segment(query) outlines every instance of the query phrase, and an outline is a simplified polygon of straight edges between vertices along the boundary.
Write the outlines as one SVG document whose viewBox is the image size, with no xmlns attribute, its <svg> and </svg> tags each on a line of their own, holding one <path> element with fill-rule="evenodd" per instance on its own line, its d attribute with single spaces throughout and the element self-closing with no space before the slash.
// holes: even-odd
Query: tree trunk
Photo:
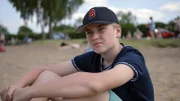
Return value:
<svg viewBox="0 0 180 101">
<path fill-rule="evenodd" d="M 58 27 L 57 26 L 57 22 L 59 21 L 54 21 L 54 28 Z"/>
<path fill-rule="evenodd" d="M 44 25 L 41 25 L 42 36 L 42 40 L 45 40 L 46 38 L 46 36 L 44 30 Z"/>
<path fill-rule="evenodd" d="M 26 26 L 27 28 L 28 24 L 28 20 L 25 19 L 24 22 L 24 26 Z"/>
<path fill-rule="evenodd" d="M 52 18 L 50 16 L 49 27 L 48 38 L 51 39 L 52 35 Z"/>
</svg>

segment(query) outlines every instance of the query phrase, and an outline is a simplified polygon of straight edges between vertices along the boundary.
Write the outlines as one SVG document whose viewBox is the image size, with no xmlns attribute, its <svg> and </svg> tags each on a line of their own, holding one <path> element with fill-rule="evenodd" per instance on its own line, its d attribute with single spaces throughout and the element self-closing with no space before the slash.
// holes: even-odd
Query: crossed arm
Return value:
<svg viewBox="0 0 180 101">
<path fill-rule="evenodd" d="M 0 91 L 0 96 L 2 100 L 3 101 L 12 101 L 12 97 L 13 99 L 12 95 L 14 95 L 14 91 L 16 90 L 17 92 L 17 89 L 23 88 L 29 86 L 31 86 L 33 83 L 43 71 L 48 70 L 53 72 L 61 76 L 64 76 L 78 71 L 74 68 L 72 68 L 72 64 L 71 61 L 66 61 L 64 62 L 60 62 L 62 63 L 46 66 L 42 66 L 38 68 L 36 68 L 31 71 L 27 73 L 19 80 L 12 85 L 11 85 L 7 88 L 6 88 L 2 91 Z M 26 90 L 25 91 L 26 93 Z"/>
<path fill-rule="evenodd" d="M 134 74 L 133 70 L 129 67 L 125 65 L 121 64 L 119 64 L 113 69 L 106 71 L 98 73 L 97 73 L 77 72 L 66 76 L 64 76 L 60 79 L 55 80 L 51 82 L 40 85 L 33 86 L 27 89 L 22 90 L 18 92 L 18 89 L 16 93 L 16 90 L 14 95 L 15 99 L 12 101 L 17 101 L 30 100 L 31 98 L 40 97 L 57 97 L 72 98 L 76 98 L 94 95 L 98 93 L 99 93 L 110 90 L 111 89 L 119 86 L 122 85 L 127 82 L 132 78 L 133 78 Z M 68 64 L 67 66 L 73 67 L 72 63 L 67 62 L 67 63 L 64 64 Z M 24 92 L 23 93 L 23 96 L 16 96 L 17 95 L 22 95 L 20 92 Z"/>
</svg>

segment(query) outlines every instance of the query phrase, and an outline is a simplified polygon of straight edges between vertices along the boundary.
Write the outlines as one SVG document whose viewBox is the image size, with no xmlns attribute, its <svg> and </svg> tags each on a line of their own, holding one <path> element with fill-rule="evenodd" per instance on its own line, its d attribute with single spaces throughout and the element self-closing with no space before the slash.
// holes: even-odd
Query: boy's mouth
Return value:
<svg viewBox="0 0 180 101">
<path fill-rule="evenodd" d="M 92 45 L 94 46 L 96 46 L 103 43 L 101 42 L 97 42 Z"/>
</svg>

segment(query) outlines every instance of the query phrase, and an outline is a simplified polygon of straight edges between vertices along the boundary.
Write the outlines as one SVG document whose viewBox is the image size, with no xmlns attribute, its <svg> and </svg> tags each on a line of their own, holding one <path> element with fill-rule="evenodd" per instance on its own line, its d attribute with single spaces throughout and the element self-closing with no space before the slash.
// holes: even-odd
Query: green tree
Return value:
<svg viewBox="0 0 180 101">
<path fill-rule="evenodd" d="M 37 1 L 35 0 L 9 0 L 9 1 L 13 6 L 14 7 L 16 8 L 16 11 L 20 12 L 20 16 L 24 21 L 25 26 L 27 26 L 27 22 L 33 15 L 37 5 Z"/>
<path fill-rule="evenodd" d="M 172 20 L 169 21 L 166 27 L 167 27 L 168 30 L 173 31 L 174 31 L 175 23 L 176 20 L 180 18 L 180 16 L 178 16 Z"/>
<path fill-rule="evenodd" d="M 0 35 L 1 33 L 8 34 L 9 34 L 9 32 L 5 26 L 1 25 L 0 26 Z"/>
<path fill-rule="evenodd" d="M 124 23 L 126 24 L 121 24 L 122 30 L 122 36 L 126 36 L 128 32 L 129 31 L 133 36 L 133 34 L 135 30 L 135 26 L 133 24 L 129 23 Z"/>
<path fill-rule="evenodd" d="M 49 27 L 49 37 L 51 36 L 52 28 L 56 26 L 58 22 L 59 22 L 66 17 L 70 18 L 73 12 L 75 12 L 78 8 L 83 2 L 83 0 L 9 0 L 13 5 L 16 9 L 19 13 L 20 11 L 21 18 L 23 18 L 25 22 L 31 18 L 35 15 L 36 15 L 38 20 L 37 19 L 37 24 L 40 24 L 42 29 L 42 33 L 44 33 L 44 27 L 47 26 Z M 27 24 L 26 22 L 25 26 Z"/>
<path fill-rule="evenodd" d="M 53 28 L 53 32 L 62 32 L 66 34 L 69 32 L 75 32 L 76 29 L 73 27 L 71 27 L 67 25 L 59 25 L 61 26 L 57 26 Z"/>
<path fill-rule="evenodd" d="M 27 35 L 34 32 L 29 28 L 25 26 L 21 26 L 20 28 L 19 26 L 18 34 L 25 35 Z"/>
<path fill-rule="evenodd" d="M 122 36 L 126 36 L 129 30 L 130 31 L 132 35 L 135 30 L 136 16 L 132 15 L 132 13 L 131 12 L 125 13 L 124 13 L 120 11 L 117 13 L 117 17 L 119 18 L 119 23 L 121 24 L 122 30 Z"/>
<path fill-rule="evenodd" d="M 159 28 L 157 27 L 161 28 L 165 28 L 167 25 L 165 23 L 161 22 L 155 22 L 156 28 Z"/>
<path fill-rule="evenodd" d="M 75 20 L 74 28 L 75 27 L 76 28 L 81 25 L 82 25 L 83 18 L 79 17 L 79 18 Z"/>
<path fill-rule="evenodd" d="M 44 13 L 49 17 L 45 20 L 48 20 L 49 33 L 49 37 L 51 36 L 52 28 L 57 26 L 58 21 L 59 23 L 65 18 L 71 18 L 72 13 L 76 11 L 79 6 L 83 3 L 83 0 L 53 0 L 56 2 L 52 2 L 48 0 L 47 1 L 46 3 L 45 1 L 43 6 L 42 4 L 42 8 L 45 8 Z M 47 3 L 50 5 L 45 4 Z"/>
<path fill-rule="evenodd" d="M 148 32 L 148 28 L 146 24 L 140 24 L 136 27 L 140 29 L 139 30 L 143 33 L 143 37 L 146 37 Z"/>
<path fill-rule="evenodd" d="M 132 13 L 131 12 L 125 13 L 120 11 L 117 13 L 117 17 L 119 18 L 119 23 L 121 24 L 125 24 L 129 23 L 134 24 L 136 23 L 136 16 L 132 15 Z"/>
</svg>

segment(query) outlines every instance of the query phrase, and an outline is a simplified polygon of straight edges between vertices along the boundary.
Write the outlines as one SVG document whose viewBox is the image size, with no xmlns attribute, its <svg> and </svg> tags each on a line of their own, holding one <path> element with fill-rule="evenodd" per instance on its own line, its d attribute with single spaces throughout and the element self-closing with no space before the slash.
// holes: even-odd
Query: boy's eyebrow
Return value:
<svg viewBox="0 0 180 101">
<path fill-rule="evenodd" d="M 103 27 L 107 25 L 108 24 L 101 24 L 96 27 L 100 28 L 98 27 Z"/>
<path fill-rule="evenodd" d="M 86 27 L 85 30 L 85 32 L 87 32 L 91 30 Z"/>
</svg>

